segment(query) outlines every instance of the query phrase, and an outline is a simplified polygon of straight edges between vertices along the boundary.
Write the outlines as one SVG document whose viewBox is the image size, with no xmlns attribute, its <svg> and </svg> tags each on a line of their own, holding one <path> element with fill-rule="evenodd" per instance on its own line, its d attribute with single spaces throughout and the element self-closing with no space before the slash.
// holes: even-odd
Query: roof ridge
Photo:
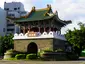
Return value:
<svg viewBox="0 0 85 64">
<path fill-rule="evenodd" d="M 35 6 L 31 8 L 33 9 L 29 12 L 29 13 L 24 16 L 19 17 L 21 18 L 25 18 L 29 17 L 32 12 L 40 11 L 47 10 L 46 14 L 45 12 L 44 15 L 45 17 L 46 15 L 49 11 L 51 9 L 51 5 L 47 5 L 47 8 L 35 9 Z"/>
<path fill-rule="evenodd" d="M 46 13 L 51 9 L 49 8 L 44 8 L 40 9 L 36 9 L 35 12 L 37 11 L 48 10 L 44 15 L 46 15 Z M 33 12 L 35 11 L 31 10 L 27 15 L 23 16 L 21 16 L 21 18 L 25 18 L 29 17 L 29 15 Z"/>
<path fill-rule="evenodd" d="M 26 18 L 34 11 L 32 10 L 25 15 L 26 16 L 22 16 L 19 18 Z"/>
</svg>

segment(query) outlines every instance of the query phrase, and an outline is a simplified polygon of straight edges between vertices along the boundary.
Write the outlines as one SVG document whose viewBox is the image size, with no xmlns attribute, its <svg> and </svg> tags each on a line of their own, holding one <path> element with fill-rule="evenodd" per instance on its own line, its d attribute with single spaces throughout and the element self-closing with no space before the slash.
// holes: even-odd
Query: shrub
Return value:
<svg viewBox="0 0 85 64">
<path fill-rule="evenodd" d="M 35 54 L 27 54 L 26 59 L 36 59 L 37 57 L 37 55 Z"/>
<path fill-rule="evenodd" d="M 71 60 L 77 60 L 79 58 L 78 54 L 74 53 L 67 53 L 67 58 Z"/>
<path fill-rule="evenodd" d="M 85 57 L 85 53 L 81 53 L 80 55 L 81 57 Z"/>
<path fill-rule="evenodd" d="M 47 47 L 48 48 L 46 48 L 42 51 L 47 52 L 53 52 L 53 50 L 52 49 Z"/>
<path fill-rule="evenodd" d="M 10 49 L 6 51 L 10 52 L 14 52 L 16 50 Z"/>
<path fill-rule="evenodd" d="M 14 57 L 17 59 L 25 59 L 26 57 L 26 55 L 24 54 L 18 54 Z"/>
<path fill-rule="evenodd" d="M 55 50 L 55 52 L 64 52 L 64 50 L 59 48 L 60 49 Z"/>
<path fill-rule="evenodd" d="M 40 52 L 39 53 L 38 51 L 37 56 L 40 57 Z"/>
<path fill-rule="evenodd" d="M 81 57 L 85 57 L 85 50 L 83 50 L 80 55 Z"/>
<path fill-rule="evenodd" d="M 11 50 L 7 50 L 4 54 L 4 59 L 13 58 L 15 55 L 15 53 L 13 49 L 9 49 Z"/>
<path fill-rule="evenodd" d="M 41 52 L 38 52 L 37 56 L 39 57 L 37 58 L 41 58 L 45 52 L 43 51 L 39 51 Z"/>
</svg>

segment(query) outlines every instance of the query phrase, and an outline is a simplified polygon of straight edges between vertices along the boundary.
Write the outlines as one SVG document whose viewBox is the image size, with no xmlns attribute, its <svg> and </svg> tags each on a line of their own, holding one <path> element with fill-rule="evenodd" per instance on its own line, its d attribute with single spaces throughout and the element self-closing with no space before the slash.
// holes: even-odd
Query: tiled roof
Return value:
<svg viewBox="0 0 85 64">
<path fill-rule="evenodd" d="M 53 13 L 50 5 L 47 5 L 47 8 L 39 9 L 35 9 L 35 7 L 32 7 L 31 13 L 30 11 L 27 15 L 23 16 L 19 17 L 21 18 L 15 18 L 7 17 L 10 19 L 14 20 L 15 23 L 27 22 L 32 21 L 37 21 L 49 19 L 53 18 L 55 15 L 55 17 L 57 20 L 55 21 L 62 23 L 64 25 L 71 23 L 71 21 L 64 21 L 60 19 L 59 20 L 58 13 L 56 11 L 57 14 L 55 14 Z"/>
<path fill-rule="evenodd" d="M 31 10 L 31 12 L 29 14 L 23 17 L 19 18 L 16 20 L 14 21 L 17 22 L 22 22 L 35 21 L 48 19 L 53 17 L 55 14 L 54 15 L 50 7 L 49 8 L 39 9 L 35 10 L 37 9 Z"/>
</svg>

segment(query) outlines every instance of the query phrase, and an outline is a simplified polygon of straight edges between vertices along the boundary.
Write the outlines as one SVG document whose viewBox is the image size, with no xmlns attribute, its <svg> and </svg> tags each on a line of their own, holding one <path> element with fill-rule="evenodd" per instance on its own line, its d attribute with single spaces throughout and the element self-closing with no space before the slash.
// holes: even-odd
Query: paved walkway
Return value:
<svg viewBox="0 0 85 64">
<path fill-rule="evenodd" d="M 85 64 L 85 61 L 20 61 L 22 60 L 16 61 L 10 61 L 6 60 L 2 60 L 1 59 L 0 64 Z"/>
<path fill-rule="evenodd" d="M 76 61 L 30 61 L 18 60 L 13 60 L 15 61 L 11 60 L 0 60 L 0 64 L 85 64 L 85 57 L 80 57 L 80 59 Z"/>
</svg>

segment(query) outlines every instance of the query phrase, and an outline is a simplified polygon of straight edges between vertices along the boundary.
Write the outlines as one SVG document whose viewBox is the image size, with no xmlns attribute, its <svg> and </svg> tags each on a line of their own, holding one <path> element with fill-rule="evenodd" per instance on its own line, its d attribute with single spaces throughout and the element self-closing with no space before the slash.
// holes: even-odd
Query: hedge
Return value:
<svg viewBox="0 0 85 64">
<path fill-rule="evenodd" d="M 37 59 L 37 55 L 35 54 L 27 54 L 26 57 L 26 59 Z"/>
<path fill-rule="evenodd" d="M 14 57 L 17 59 L 26 59 L 26 55 L 24 54 L 18 54 Z"/>
</svg>

